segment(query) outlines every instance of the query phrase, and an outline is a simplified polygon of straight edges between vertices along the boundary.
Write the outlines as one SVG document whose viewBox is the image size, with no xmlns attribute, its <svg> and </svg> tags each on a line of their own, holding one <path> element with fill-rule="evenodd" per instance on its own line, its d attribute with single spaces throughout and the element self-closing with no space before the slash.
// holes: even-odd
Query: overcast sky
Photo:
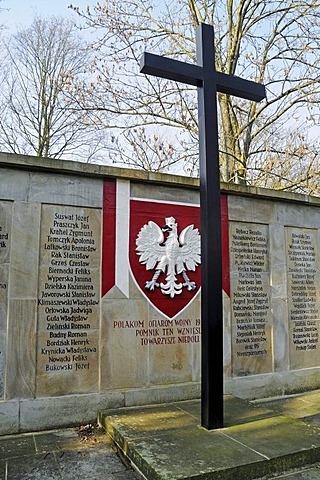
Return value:
<svg viewBox="0 0 320 480">
<path fill-rule="evenodd" d="M 1 13 L 0 22 L 10 29 L 10 32 L 14 32 L 18 26 L 26 27 L 30 25 L 35 14 L 43 16 L 60 15 L 76 19 L 76 14 L 69 9 L 68 10 L 68 5 L 72 4 L 81 8 L 79 9 L 85 9 L 87 5 L 94 5 L 96 0 L 3 0 L 0 5 L 5 10 Z"/>
</svg>

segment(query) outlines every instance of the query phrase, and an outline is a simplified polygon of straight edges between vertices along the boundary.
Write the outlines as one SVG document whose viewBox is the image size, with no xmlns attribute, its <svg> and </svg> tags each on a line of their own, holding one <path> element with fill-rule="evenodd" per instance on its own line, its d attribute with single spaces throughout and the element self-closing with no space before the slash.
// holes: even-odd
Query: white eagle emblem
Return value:
<svg viewBox="0 0 320 480">
<path fill-rule="evenodd" d="M 155 268 L 155 272 L 151 280 L 145 283 L 145 288 L 153 291 L 156 287 L 160 287 L 162 293 L 168 295 L 172 298 L 176 295 L 182 292 L 184 286 L 190 291 L 196 289 L 196 283 L 189 280 L 186 270 L 195 271 L 196 267 L 201 263 L 201 258 L 200 235 L 198 229 L 194 225 L 190 225 L 183 229 L 178 239 L 178 225 L 174 217 L 166 217 L 165 224 L 162 230 L 155 222 L 151 221 L 144 225 L 141 229 L 136 240 L 136 252 L 140 256 L 139 261 L 146 266 L 147 271 Z M 165 283 L 158 283 L 157 281 L 161 273 L 166 271 Z M 184 282 L 177 282 L 177 275 L 182 274 Z M 168 233 L 166 240 L 165 233 Z"/>
</svg>

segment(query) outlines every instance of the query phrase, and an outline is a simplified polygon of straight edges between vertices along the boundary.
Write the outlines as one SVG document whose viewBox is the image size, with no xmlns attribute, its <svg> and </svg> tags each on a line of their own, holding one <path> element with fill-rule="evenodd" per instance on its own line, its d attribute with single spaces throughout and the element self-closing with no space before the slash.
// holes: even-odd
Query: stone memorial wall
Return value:
<svg viewBox="0 0 320 480">
<path fill-rule="evenodd" d="M 6 154 L 0 156 L 0 434 L 51 428 L 93 420 L 100 409 L 194 398 L 200 397 L 201 293 L 201 271 L 199 195 L 197 180 L 181 177 Z M 245 187 L 221 185 L 225 392 L 245 398 L 258 398 L 287 394 L 320 387 L 319 329 L 320 325 L 320 201 L 314 198 Z"/>
</svg>

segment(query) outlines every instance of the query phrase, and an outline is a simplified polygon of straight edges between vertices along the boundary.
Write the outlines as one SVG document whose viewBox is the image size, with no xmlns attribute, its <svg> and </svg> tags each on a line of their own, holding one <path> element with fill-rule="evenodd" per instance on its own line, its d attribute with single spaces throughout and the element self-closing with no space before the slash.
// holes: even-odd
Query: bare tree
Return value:
<svg viewBox="0 0 320 480">
<path fill-rule="evenodd" d="M 294 188 L 310 192 L 310 181 L 320 171 L 318 154 L 304 155 L 307 135 L 311 135 L 319 100 L 320 55 L 318 55 L 320 38 L 320 1 L 311 0 L 183 0 L 155 3 L 150 0 L 106 0 L 83 12 L 73 7 L 101 37 L 95 46 L 98 50 L 92 72 L 97 75 L 88 92 L 79 99 L 79 104 L 95 115 L 95 122 L 101 122 L 114 130 L 114 137 L 119 139 L 118 144 L 125 145 L 124 138 L 132 138 L 132 128 L 144 128 L 148 135 L 147 147 L 153 146 L 152 138 L 155 132 L 163 149 L 169 126 L 172 130 L 170 141 L 175 137 L 170 157 L 174 165 L 183 163 L 186 171 L 197 173 L 197 110 L 194 88 L 160 79 L 138 75 L 138 60 L 144 50 L 195 63 L 195 29 L 201 21 L 215 26 L 216 65 L 218 70 L 264 83 L 267 89 L 268 99 L 259 104 L 243 101 L 227 95 L 219 95 L 220 126 L 221 176 L 224 181 L 267 185 L 277 188 Z M 298 151 L 299 170 L 276 168 L 289 159 L 294 163 Z M 132 150 L 128 144 L 131 157 L 144 164 L 140 153 Z M 141 144 L 145 140 L 136 129 L 135 141 Z M 118 151 L 118 160 L 127 161 Z M 153 149 L 158 157 L 160 152 L 155 145 Z M 310 137 L 309 147 L 317 141 Z M 144 156 L 146 148 L 140 148 Z M 159 157 L 158 167 L 162 164 Z"/>
<path fill-rule="evenodd" d="M 96 134 L 86 122 L 85 116 L 75 108 L 74 103 L 66 94 L 72 81 L 83 76 L 90 61 L 90 52 L 73 23 L 63 18 L 53 17 L 45 19 L 37 16 L 29 28 L 20 30 L 8 40 L 6 47 L 1 94 L 0 137 L 3 148 L 15 153 L 34 154 L 38 156 L 58 158 L 72 154 L 72 157 L 79 155 L 82 159 L 86 159 L 100 148 L 101 144 L 96 142 Z"/>
</svg>

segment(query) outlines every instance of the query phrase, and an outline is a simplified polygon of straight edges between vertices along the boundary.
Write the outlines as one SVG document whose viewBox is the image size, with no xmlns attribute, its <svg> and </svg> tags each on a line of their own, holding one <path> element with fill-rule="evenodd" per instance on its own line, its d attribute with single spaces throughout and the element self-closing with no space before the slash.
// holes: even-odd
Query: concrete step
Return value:
<svg viewBox="0 0 320 480">
<path fill-rule="evenodd" d="M 269 478 L 273 480 L 319 480 L 320 478 L 320 465 L 319 463 L 309 466 L 305 466 L 295 469 L 289 471 L 283 474 L 270 477 Z"/>
<path fill-rule="evenodd" d="M 134 467 L 148 480 L 183 480 L 188 479 L 251 480 L 263 477 L 269 478 L 275 474 L 279 475 L 291 469 L 314 463 L 320 460 L 320 427 L 314 423 L 309 423 L 286 413 L 285 409 L 281 410 L 279 402 L 269 408 L 268 402 L 257 405 L 233 396 L 225 396 L 225 427 L 217 430 L 208 431 L 200 426 L 200 401 L 196 400 L 151 406 L 126 408 L 114 411 L 101 412 L 98 420 Z M 314 400 L 314 405 L 318 400 L 318 413 L 320 393 Z M 273 409 L 278 408 L 279 413 Z"/>
</svg>

